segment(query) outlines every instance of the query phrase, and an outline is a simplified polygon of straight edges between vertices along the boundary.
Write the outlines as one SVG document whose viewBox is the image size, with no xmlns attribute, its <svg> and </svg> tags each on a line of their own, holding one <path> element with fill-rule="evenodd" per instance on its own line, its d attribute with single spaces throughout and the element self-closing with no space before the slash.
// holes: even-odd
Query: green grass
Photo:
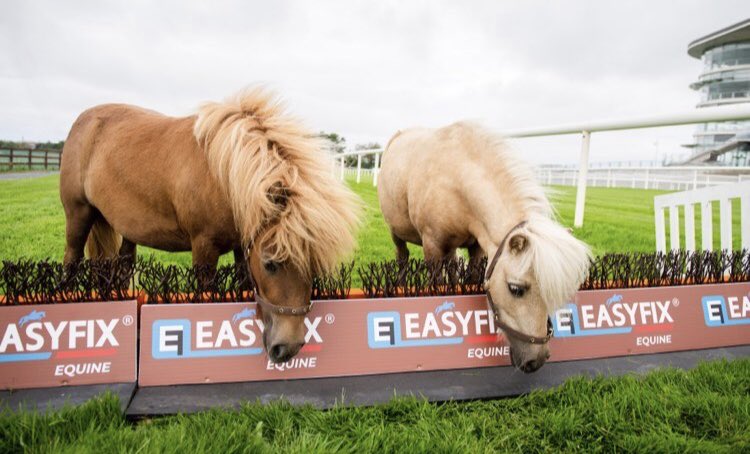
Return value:
<svg viewBox="0 0 750 454">
<path fill-rule="evenodd" d="M 53 175 L 48 177 L 0 182 L 0 259 L 30 258 L 39 259 L 50 258 L 60 260 L 63 254 L 65 221 L 58 193 L 59 176 Z M 573 233 L 589 244 L 596 255 L 608 252 L 641 251 L 655 251 L 653 197 L 666 191 L 614 188 L 588 188 L 584 226 Z M 358 240 L 359 247 L 355 254 L 356 265 L 368 262 L 394 258 L 394 247 L 379 208 L 376 190 L 368 179 L 359 184 L 349 183 L 365 202 L 366 214 Z M 552 198 L 562 224 L 572 226 L 575 201 L 575 187 L 555 187 Z M 139 256 L 152 256 L 163 262 L 184 265 L 192 263 L 190 253 L 171 253 L 140 247 Z M 733 228 L 734 244 L 738 246 L 740 237 L 739 206 L 736 202 L 733 207 Z M 714 210 L 714 244 L 717 249 L 719 245 L 718 203 Z M 700 245 L 700 210 L 696 210 L 696 243 Z M 422 257 L 421 248 L 410 246 L 412 256 Z M 231 253 L 221 258 L 222 263 L 232 263 Z"/>
<path fill-rule="evenodd" d="M 397 398 L 388 404 L 365 408 L 337 408 L 325 411 L 279 403 L 268 405 L 248 404 L 236 411 L 213 411 L 192 415 L 182 415 L 129 423 L 120 415 L 116 398 L 108 397 L 77 408 L 46 416 L 27 413 L 0 416 L 0 452 L 222 452 L 395 452 L 553 452 L 566 451 L 589 452 L 748 452 L 750 448 L 750 359 L 704 363 L 692 371 L 660 370 L 641 377 L 629 376 L 613 378 L 571 379 L 555 390 L 532 393 L 519 398 L 463 403 L 430 404 L 420 399 Z"/>
</svg>

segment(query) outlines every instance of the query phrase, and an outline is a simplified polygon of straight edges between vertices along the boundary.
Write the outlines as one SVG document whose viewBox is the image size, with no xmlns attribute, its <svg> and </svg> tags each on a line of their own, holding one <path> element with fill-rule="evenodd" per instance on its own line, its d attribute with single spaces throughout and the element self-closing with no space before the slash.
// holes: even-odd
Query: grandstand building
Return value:
<svg viewBox="0 0 750 454">
<path fill-rule="evenodd" d="M 688 45 L 688 55 L 702 61 L 703 71 L 698 78 L 690 87 L 701 93 L 697 108 L 750 102 L 750 18 L 697 39 Z M 693 149 L 690 159 L 683 164 L 700 164 L 730 166 L 750 166 L 750 121 L 730 121 L 728 122 L 715 122 L 699 125 L 694 134 L 694 142 L 686 146 Z"/>
</svg>

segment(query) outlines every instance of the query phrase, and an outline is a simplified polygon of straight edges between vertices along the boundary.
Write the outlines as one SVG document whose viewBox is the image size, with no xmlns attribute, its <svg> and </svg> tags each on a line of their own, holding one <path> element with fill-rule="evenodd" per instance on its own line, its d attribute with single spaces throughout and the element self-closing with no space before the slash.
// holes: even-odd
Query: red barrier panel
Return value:
<svg viewBox="0 0 750 454">
<path fill-rule="evenodd" d="M 14 389 L 108 383 L 134 382 L 136 378 L 136 366 L 137 306 L 136 301 L 120 302 L 48 304 L 44 305 L 27 305 L 0 307 L 0 389 Z"/>
<path fill-rule="evenodd" d="M 262 322 L 255 318 L 255 305 L 251 303 L 228 303 L 184 305 L 146 305 L 142 307 L 139 386 L 290 379 L 500 366 L 509 366 L 509 348 L 496 329 L 484 295 L 330 301 L 317 302 L 306 318 L 307 334 L 305 348 L 288 363 L 277 365 L 269 362 L 262 345 Z M 558 311 L 553 319 L 555 336 L 550 345 L 552 362 L 750 344 L 750 283 L 730 284 L 593 291 L 578 292 L 575 304 L 570 304 Z"/>
</svg>

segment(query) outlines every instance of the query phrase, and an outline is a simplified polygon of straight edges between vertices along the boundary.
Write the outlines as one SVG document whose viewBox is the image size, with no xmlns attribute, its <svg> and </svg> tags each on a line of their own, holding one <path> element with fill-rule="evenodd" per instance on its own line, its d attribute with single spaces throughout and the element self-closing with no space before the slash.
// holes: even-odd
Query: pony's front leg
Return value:
<svg viewBox="0 0 750 454">
<path fill-rule="evenodd" d="M 475 242 L 467 248 L 469 256 L 468 269 L 470 282 L 482 283 L 484 278 L 483 271 L 479 269 L 485 256 L 484 252 L 478 242 Z"/>
<path fill-rule="evenodd" d="M 135 243 L 124 238 L 123 238 L 121 246 L 118 255 L 122 258 L 126 258 L 135 262 L 136 256 L 136 249 L 137 247 Z"/>
<path fill-rule="evenodd" d="M 245 254 L 242 247 L 237 247 L 233 249 L 234 260 L 235 262 L 235 267 L 237 271 L 240 275 L 240 288 L 243 290 L 252 290 L 253 286 L 252 280 L 250 278 L 250 273 L 248 264 L 246 258 Z"/>
<path fill-rule="evenodd" d="M 449 258 L 455 258 L 456 249 L 442 241 L 428 237 L 422 237 L 423 249 L 425 261 L 437 263 Z"/>
<path fill-rule="evenodd" d="M 448 283 L 454 286 L 457 282 L 458 278 L 452 266 L 456 261 L 456 249 L 451 247 L 444 242 L 428 237 L 422 237 L 425 261 L 433 268 L 433 272 L 437 278 L 437 284 L 443 284 Z"/>
<path fill-rule="evenodd" d="M 220 252 L 212 240 L 204 237 L 191 238 L 192 262 L 194 267 L 200 267 L 201 274 L 199 277 L 201 284 L 205 287 L 215 275 Z"/>
</svg>

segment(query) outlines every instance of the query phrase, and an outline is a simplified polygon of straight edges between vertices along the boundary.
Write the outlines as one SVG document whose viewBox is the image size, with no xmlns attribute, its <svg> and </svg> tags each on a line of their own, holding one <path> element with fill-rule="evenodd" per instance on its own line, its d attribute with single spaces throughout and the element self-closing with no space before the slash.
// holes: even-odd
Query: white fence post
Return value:
<svg viewBox="0 0 750 454">
<path fill-rule="evenodd" d="M 582 131 L 582 138 L 581 153 L 579 163 L 579 170 L 574 222 L 574 227 L 582 227 L 583 223 L 584 214 L 587 179 L 588 163 L 589 159 L 590 137 L 590 133 L 587 131 Z"/>
<path fill-rule="evenodd" d="M 665 228 L 664 209 L 660 206 L 658 206 L 655 199 L 655 215 L 656 245 L 656 249 L 658 252 L 662 252 L 666 251 L 666 239 Z"/>
<path fill-rule="evenodd" d="M 358 154 L 357 157 L 357 166 L 356 181 L 358 184 L 361 182 L 361 178 L 362 158 L 362 154 Z"/>
<path fill-rule="evenodd" d="M 733 250 L 732 231 L 732 200 L 739 198 L 741 207 L 741 217 L 740 221 L 741 237 L 741 248 L 747 247 L 750 240 L 750 183 L 746 182 L 741 184 L 728 184 L 662 195 L 654 197 L 654 204 L 657 250 L 662 251 L 666 250 L 666 241 L 664 215 L 665 208 L 669 208 L 670 222 L 670 249 L 680 249 L 679 218 L 679 207 L 684 206 L 685 226 L 685 249 L 691 251 L 695 250 L 695 236 L 694 203 L 700 203 L 701 210 L 702 249 L 709 251 L 713 249 L 713 202 L 718 201 L 720 205 L 720 246 L 722 250 Z"/>
<path fill-rule="evenodd" d="M 345 162 L 345 158 L 344 156 L 340 156 L 340 180 L 343 181 L 344 181 Z"/>
<path fill-rule="evenodd" d="M 373 170 L 373 186 L 377 187 L 378 183 L 378 179 L 380 163 L 380 153 L 376 153 L 375 158 Z"/>
</svg>

